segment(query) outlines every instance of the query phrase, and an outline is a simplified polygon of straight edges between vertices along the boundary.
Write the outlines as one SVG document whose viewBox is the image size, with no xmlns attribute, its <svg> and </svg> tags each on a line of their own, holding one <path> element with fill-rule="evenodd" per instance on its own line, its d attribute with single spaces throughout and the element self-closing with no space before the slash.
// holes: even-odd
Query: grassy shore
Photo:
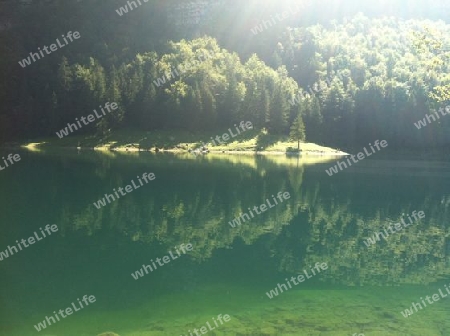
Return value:
<svg viewBox="0 0 450 336">
<path fill-rule="evenodd" d="M 7 147 L 15 147 L 19 146 L 31 150 L 42 150 L 48 148 L 73 148 L 112 151 L 143 151 L 166 152 L 182 152 L 199 151 L 206 143 L 209 152 L 214 153 L 255 154 L 296 154 L 297 141 L 291 141 L 285 136 L 276 136 L 268 134 L 264 131 L 250 130 L 223 144 L 215 146 L 211 146 L 211 139 L 227 132 L 211 134 L 204 133 L 196 134 L 186 132 L 160 131 L 139 132 L 133 131 L 123 131 L 115 132 L 107 136 L 89 136 L 71 135 L 60 139 L 56 137 L 52 138 L 31 140 L 7 145 Z M 346 155 L 343 151 L 306 142 L 300 144 L 301 154 L 318 155 Z"/>
</svg>

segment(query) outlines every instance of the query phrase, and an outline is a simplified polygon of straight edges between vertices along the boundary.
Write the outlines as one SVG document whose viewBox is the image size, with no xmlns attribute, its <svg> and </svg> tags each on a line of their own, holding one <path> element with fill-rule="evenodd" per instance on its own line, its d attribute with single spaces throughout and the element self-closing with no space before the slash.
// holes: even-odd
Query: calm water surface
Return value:
<svg viewBox="0 0 450 336">
<path fill-rule="evenodd" d="M 399 312 L 450 284 L 449 254 L 450 162 L 368 159 L 331 177 L 324 173 L 335 161 L 322 158 L 251 157 L 209 155 L 205 157 L 140 154 L 106 154 L 67 152 L 23 152 L 21 161 L 0 172 L 0 227 L 0 251 L 4 251 L 17 240 L 26 239 L 48 224 L 57 224 L 59 231 L 0 261 L 0 334 L 11 336 L 45 335 L 50 336 L 84 336 L 113 332 L 121 336 L 168 335 L 189 335 L 189 330 L 199 329 L 218 316 L 228 314 L 232 319 L 210 331 L 210 335 L 450 335 L 450 300 L 443 298 L 406 318 Z M 402 214 L 411 214 L 414 210 L 425 212 L 425 218 L 367 248 L 365 240 L 391 223 L 398 222 Z M 115 188 L 123 188 L 145 172 L 155 174 L 156 179 L 98 210 L 93 203 Z M 34 326 L 56 311 L 70 307 L 85 295 L 95 295 L 96 301 L 38 332 Z M 271 199 L 279 192 L 289 192 L 290 198 L 234 228 L 228 223 L 244 212 Z M 193 250 L 135 280 L 132 274 L 183 244 L 192 244 Z M 318 263 L 327 263 L 328 268 L 270 299 L 266 293 Z"/>
</svg>

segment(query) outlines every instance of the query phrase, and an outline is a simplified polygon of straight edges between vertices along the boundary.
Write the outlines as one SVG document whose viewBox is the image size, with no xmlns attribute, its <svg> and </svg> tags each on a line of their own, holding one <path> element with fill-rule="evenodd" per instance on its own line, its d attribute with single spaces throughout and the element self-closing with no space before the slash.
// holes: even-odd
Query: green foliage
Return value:
<svg viewBox="0 0 450 336">
<path fill-rule="evenodd" d="M 290 130 L 290 134 L 289 135 L 291 140 L 293 140 L 297 141 L 298 145 L 297 150 L 300 151 L 300 141 L 304 141 L 305 139 L 305 129 L 303 121 L 302 116 L 299 114 L 292 125 Z"/>
<path fill-rule="evenodd" d="M 105 134 L 116 129 L 128 128 L 145 131 L 159 129 L 198 131 L 218 129 L 245 120 L 251 121 L 259 129 L 265 128 L 272 134 L 287 135 L 300 112 L 308 140 L 340 147 L 365 145 L 377 138 L 389 140 L 390 147 L 444 146 L 449 143 L 450 118 L 443 118 L 437 123 L 417 132 L 413 123 L 450 101 L 449 51 L 444 48 L 450 44 L 447 25 L 442 22 L 411 20 L 403 21 L 390 17 L 370 19 L 361 14 L 326 27 L 319 24 L 286 29 L 281 23 L 254 37 L 241 37 L 244 27 L 237 27 L 231 39 L 219 32 L 224 22 L 216 22 L 220 17 L 231 18 L 242 8 L 253 7 L 245 3 L 229 8 L 222 4 L 209 14 L 210 19 L 192 29 L 185 25 L 175 26 L 169 18 L 182 16 L 175 0 L 164 4 L 152 0 L 139 9 L 119 18 L 113 9 L 124 5 L 122 0 L 107 2 L 93 1 L 88 6 L 75 3 L 51 2 L 43 6 L 37 3 L 15 12 L 16 20 L 23 24 L 9 33 L 0 32 L 0 36 L 11 49 L 3 47 L 0 69 L 8 80 L 1 82 L 0 132 L 3 139 L 48 136 L 108 101 L 117 103 L 120 108 L 96 124 L 85 127 L 80 132 Z M 16 61 L 54 40 L 59 33 L 80 27 L 82 38 L 22 70 Z M 289 103 L 301 91 L 307 94 L 294 104 Z M 16 64 L 17 70 L 9 70 L 10 64 Z M 211 33 L 215 38 L 198 35 Z M 105 16 L 105 20 L 91 19 Z M 15 38 L 5 38 L 8 33 Z"/>
<path fill-rule="evenodd" d="M 418 20 L 400 21 L 394 18 L 370 19 L 360 14 L 350 20 L 336 25 L 331 30 L 319 25 L 303 28 L 289 29 L 280 42 L 283 46 L 281 56 L 284 64 L 288 65 L 289 73 L 310 96 L 298 102 L 302 107 L 307 137 L 310 141 L 327 143 L 342 147 L 349 146 L 354 147 L 356 143 L 363 145 L 376 139 L 386 139 L 392 147 L 422 147 L 445 146 L 449 141 L 450 119 L 443 119 L 418 133 L 413 124 L 422 119 L 434 109 L 445 107 L 445 103 L 449 101 L 450 82 L 448 60 L 449 52 L 444 49 L 443 45 L 449 45 L 450 39 L 446 32 L 449 27 L 444 24 L 427 22 L 428 29 L 424 29 L 424 23 Z M 316 89 L 315 82 L 320 89 Z"/>
</svg>

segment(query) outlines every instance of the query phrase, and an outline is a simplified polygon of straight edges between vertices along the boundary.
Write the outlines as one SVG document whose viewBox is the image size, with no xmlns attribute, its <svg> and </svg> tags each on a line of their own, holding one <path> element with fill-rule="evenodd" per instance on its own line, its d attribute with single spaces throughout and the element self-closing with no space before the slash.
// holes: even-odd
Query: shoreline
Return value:
<svg viewBox="0 0 450 336">
<path fill-rule="evenodd" d="M 45 146 L 42 149 L 40 143 L 31 143 L 27 145 L 11 146 L 0 146 L 1 149 L 7 149 L 11 150 L 18 149 L 33 151 L 39 151 L 47 149 L 53 150 L 51 149 L 64 150 L 62 149 L 85 151 L 110 152 L 118 152 L 122 153 L 127 152 L 138 153 L 136 152 L 157 153 L 186 154 L 190 154 L 194 156 L 202 156 L 210 154 L 244 155 L 273 155 L 300 156 L 304 155 L 313 156 L 347 156 L 351 154 L 336 150 L 332 151 L 308 150 L 301 150 L 299 153 L 295 152 L 290 152 L 261 150 L 257 151 L 247 150 L 209 150 L 206 152 L 197 152 L 193 150 L 191 151 L 176 148 L 166 149 L 147 149 L 132 147 L 121 146 L 112 148 L 106 146 L 90 147 L 81 147 L 49 146 Z"/>
<path fill-rule="evenodd" d="M 99 151 L 115 153 L 132 152 L 170 153 L 175 154 L 192 154 L 193 156 L 211 154 L 241 155 L 254 156 L 252 155 L 300 156 L 341 157 L 351 155 L 339 149 L 306 141 L 300 141 L 300 147 L 298 142 L 285 135 L 276 135 L 270 134 L 264 129 L 253 129 L 251 122 L 247 122 L 242 129 L 247 128 L 245 132 L 241 132 L 239 138 L 233 138 L 234 133 L 229 134 L 230 128 L 224 130 L 220 144 L 209 141 L 217 134 L 222 133 L 217 130 L 209 132 L 196 132 L 167 130 L 137 131 L 128 129 L 118 130 L 105 135 L 88 135 L 84 134 L 72 135 L 58 139 L 52 136 L 20 139 L 2 144 L 0 148 L 6 148 L 10 150 L 18 149 L 36 151 L 70 149 Z M 299 146 L 300 152 L 296 151 Z"/>
<path fill-rule="evenodd" d="M 240 141 L 236 141 L 216 146 L 205 146 L 201 136 L 196 135 L 177 134 L 177 139 L 169 134 L 162 133 L 148 134 L 145 138 L 140 134 L 135 134 L 119 133 L 112 137 L 107 138 L 85 137 L 75 137 L 63 139 L 39 139 L 11 142 L 0 145 L 2 150 L 19 150 L 35 151 L 58 150 L 69 150 L 107 152 L 112 152 L 122 153 L 127 152 L 136 153 L 140 152 L 182 154 L 190 154 L 194 156 L 211 154 L 240 155 L 246 155 L 251 156 L 256 155 L 295 156 L 316 156 L 341 157 L 351 155 L 338 149 L 307 142 L 301 143 L 300 152 L 297 151 L 297 143 L 282 137 L 271 137 L 265 142 L 261 141 L 259 132 Z"/>
</svg>

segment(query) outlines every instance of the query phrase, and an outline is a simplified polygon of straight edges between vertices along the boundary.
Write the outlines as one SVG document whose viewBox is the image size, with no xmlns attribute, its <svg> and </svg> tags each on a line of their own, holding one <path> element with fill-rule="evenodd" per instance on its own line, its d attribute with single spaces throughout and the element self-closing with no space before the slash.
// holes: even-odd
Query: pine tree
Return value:
<svg viewBox="0 0 450 336">
<path fill-rule="evenodd" d="M 304 141 L 305 139 L 305 129 L 303 121 L 301 114 L 299 114 L 292 125 L 290 131 L 290 136 L 291 140 L 296 140 L 298 144 L 298 148 L 297 149 L 299 153 L 300 151 L 300 141 Z"/>
</svg>

